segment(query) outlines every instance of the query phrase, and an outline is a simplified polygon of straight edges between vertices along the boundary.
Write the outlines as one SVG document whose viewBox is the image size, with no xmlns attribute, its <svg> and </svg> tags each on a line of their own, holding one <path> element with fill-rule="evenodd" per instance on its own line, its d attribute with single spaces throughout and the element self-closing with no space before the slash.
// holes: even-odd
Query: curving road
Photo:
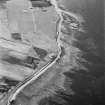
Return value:
<svg viewBox="0 0 105 105">
<path fill-rule="evenodd" d="M 9 98 L 7 104 L 7 105 L 11 105 L 11 104 L 15 99 L 16 97 L 22 89 L 23 89 L 29 84 L 33 81 L 34 81 L 40 76 L 44 73 L 51 67 L 56 63 L 56 61 L 60 59 L 60 56 L 62 52 L 61 51 L 61 43 L 60 39 L 62 34 L 61 33 L 61 25 L 63 20 L 62 13 L 64 13 L 73 17 L 77 20 L 81 19 L 79 18 L 75 15 L 74 14 L 67 11 L 63 10 L 58 7 L 57 2 L 56 0 L 51 0 L 51 2 L 55 9 L 57 13 L 60 17 L 60 19 L 57 29 L 57 36 L 58 34 L 57 40 L 58 50 L 58 54 L 55 59 L 52 60 L 46 64 L 46 65 L 36 72 L 35 72 L 31 75 L 28 77 L 23 81 L 17 85 L 15 89 L 11 92 L 10 91 Z M 33 17 L 33 14 L 32 15 Z"/>
</svg>

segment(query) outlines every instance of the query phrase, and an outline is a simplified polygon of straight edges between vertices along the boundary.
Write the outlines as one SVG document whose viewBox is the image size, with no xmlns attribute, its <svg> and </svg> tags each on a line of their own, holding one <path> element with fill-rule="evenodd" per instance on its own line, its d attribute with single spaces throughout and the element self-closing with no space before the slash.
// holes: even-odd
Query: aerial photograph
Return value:
<svg viewBox="0 0 105 105">
<path fill-rule="evenodd" d="M 104 33 L 105 28 L 104 19 L 105 15 L 104 14 L 104 0 L 0 0 L 0 105 L 105 105 L 105 61 L 104 50 L 105 52 Z"/>
</svg>

